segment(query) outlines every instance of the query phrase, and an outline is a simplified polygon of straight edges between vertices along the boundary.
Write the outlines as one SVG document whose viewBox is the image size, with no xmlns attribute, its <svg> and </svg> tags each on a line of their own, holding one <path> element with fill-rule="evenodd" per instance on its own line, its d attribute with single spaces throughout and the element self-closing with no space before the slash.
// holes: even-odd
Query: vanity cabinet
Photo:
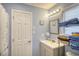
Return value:
<svg viewBox="0 0 79 59">
<path fill-rule="evenodd" d="M 51 48 L 47 47 L 46 48 L 46 56 L 50 56 L 54 55 L 54 52 Z"/>
<path fill-rule="evenodd" d="M 46 47 L 42 42 L 40 45 L 40 54 L 41 56 L 45 56 L 46 54 Z"/>
<path fill-rule="evenodd" d="M 64 49 L 64 45 L 60 47 L 58 47 L 54 48 L 56 47 L 52 47 L 56 45 L 53 45 L 44 41 L 41 41 L 40 44 L 40 55 L 43 56 L 60 56 L 58 55 L 62 56 L 66 54 L 63 53 L 65 52 Z M 60 53 L 59 51 L 60 49 Z"/>
<path fill-rule="evenodd" d="M 43 43 L 41 43 L 40 46 L 40 55 L 43 56 L 54 56 L 59 54 L 57 53 L 58 51 L 58 49 L 53 49 Z"/>
</svg>

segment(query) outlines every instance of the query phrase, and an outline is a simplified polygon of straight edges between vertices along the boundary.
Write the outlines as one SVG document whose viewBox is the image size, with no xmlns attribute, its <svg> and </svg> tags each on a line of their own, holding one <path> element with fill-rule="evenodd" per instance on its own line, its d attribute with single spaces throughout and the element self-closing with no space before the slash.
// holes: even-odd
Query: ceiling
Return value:
<svg viewBox="0 0 79 59">
<path fill-rule="evenodd" d="M 29 5 L 41 8 L 49 10 L 47 9 L 50 9 L 52 7 L 53 7 L 57 4 L 55 3 L 26 3 Z"/>
</svg>

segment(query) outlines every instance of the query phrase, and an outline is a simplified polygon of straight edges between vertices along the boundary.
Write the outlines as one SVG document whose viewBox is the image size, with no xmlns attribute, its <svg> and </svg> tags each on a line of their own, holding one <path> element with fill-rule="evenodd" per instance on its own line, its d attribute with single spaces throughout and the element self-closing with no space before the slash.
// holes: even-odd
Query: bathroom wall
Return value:
<svg viewBox="0 0 79 59">
<path fill-rule="evenodd" d="M 64 13 L 64 21 L 65 21 L 75 18 L 79 18 L 79 6 L 75 6 L 77 7 L 74 7 L 68 10 Z M 79 30 L 79 26 L 72 26 L 70 27 L 66 27 L 65 30 L 65 34 L 71 34 L 73 32 L 79 32 L 78 28 Z"/>
<path fill-rule="evenodd" d="M 40 50 L 39 45 L 40 40 L 42 40 L 42 36 L 44 36 L 44 35 L 48 30 L 48 21 L 46 15 L 48 12 L 47 10 L 35 7 L 25 4 L 19 3 L 4 3 L 2 4 L 8 13 L 9 15 L 9 55 L 11 55 L 10 50 L 11 52 L 11 10 L 14 9 L 27 11 L 32 12 L 32 27 L 33 25 L 32 29 L 33 33 L 32 34 L 32 55 L 34 56 L 38 56 L 39 54 L 39 48 Z M 43 20 L 44 22 L 44 24 L 42 25 L 39 24 L 40 20 Z"/>
</svg>

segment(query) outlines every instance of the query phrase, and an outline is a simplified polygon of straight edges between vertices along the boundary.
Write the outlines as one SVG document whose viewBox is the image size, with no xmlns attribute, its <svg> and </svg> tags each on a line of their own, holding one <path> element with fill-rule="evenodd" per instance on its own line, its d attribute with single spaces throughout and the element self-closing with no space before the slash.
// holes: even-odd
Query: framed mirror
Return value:
<svg viewBox="0 0 79 59">
<path fill-rule="evenodd" d="M 53 20 L 50 20 L 49 23 L 49 33 L 52 34 L 59 34 L 59 25 L 58 27 L 59 20 L 57 19 Z"/>
</svg>

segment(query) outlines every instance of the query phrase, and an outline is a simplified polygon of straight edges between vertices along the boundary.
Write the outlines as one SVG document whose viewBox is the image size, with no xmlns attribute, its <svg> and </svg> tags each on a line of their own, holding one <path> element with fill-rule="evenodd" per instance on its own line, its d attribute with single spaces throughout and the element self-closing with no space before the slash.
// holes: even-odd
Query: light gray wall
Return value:
<svg viewBox="0 0 79 59">
<path fill-rule="evenodd" d="M 32 36 L 33 34 L 32 41 L 33 41 L 32 46 L 32 55 L 37 56 L 39 55 L 39 43 L 42 35 L 46 33 L 48 30 L 48 21 L 46 17 L 44 16 L 49 12 L 47 10 L 41 9 L 36 7 L 30 6 L 26 4 L 27 5 L 20 3 L 4 3 L 2 4 L 4 8 L 5 8 L 9 15 L 9 50 L 10 52 L 11 51 L 10 47 L 11 49 L 11 9 L 14 9 L 27 11 L 32 12 L 32 18 L 33 16 L 32 21 L 32 27 L 33 25 L 32 32 L 33 30 Z M 39 21 L 40 20 L 44 20 L 44 25 L 40 26 Z M 10 55 L 12 54 L 9 52 L 9 56 Z"/>
<path fill-rule="evenodd" d="M 79 6 L 78 6 L 71 8 L 71 9 L 66 11 L 64 14 L 64 21 L 71 20 L 69 19 L 75 18 L 79 18 L 79 11 L 78 13 L 79 9 Z M 72 26 L 70 27 L 66 27 L 65 30 L 65 34 L 72 34 L 72 32 L 79 32 L 78 28 L 79 30 L 79 26 Z"/>
</svg>

